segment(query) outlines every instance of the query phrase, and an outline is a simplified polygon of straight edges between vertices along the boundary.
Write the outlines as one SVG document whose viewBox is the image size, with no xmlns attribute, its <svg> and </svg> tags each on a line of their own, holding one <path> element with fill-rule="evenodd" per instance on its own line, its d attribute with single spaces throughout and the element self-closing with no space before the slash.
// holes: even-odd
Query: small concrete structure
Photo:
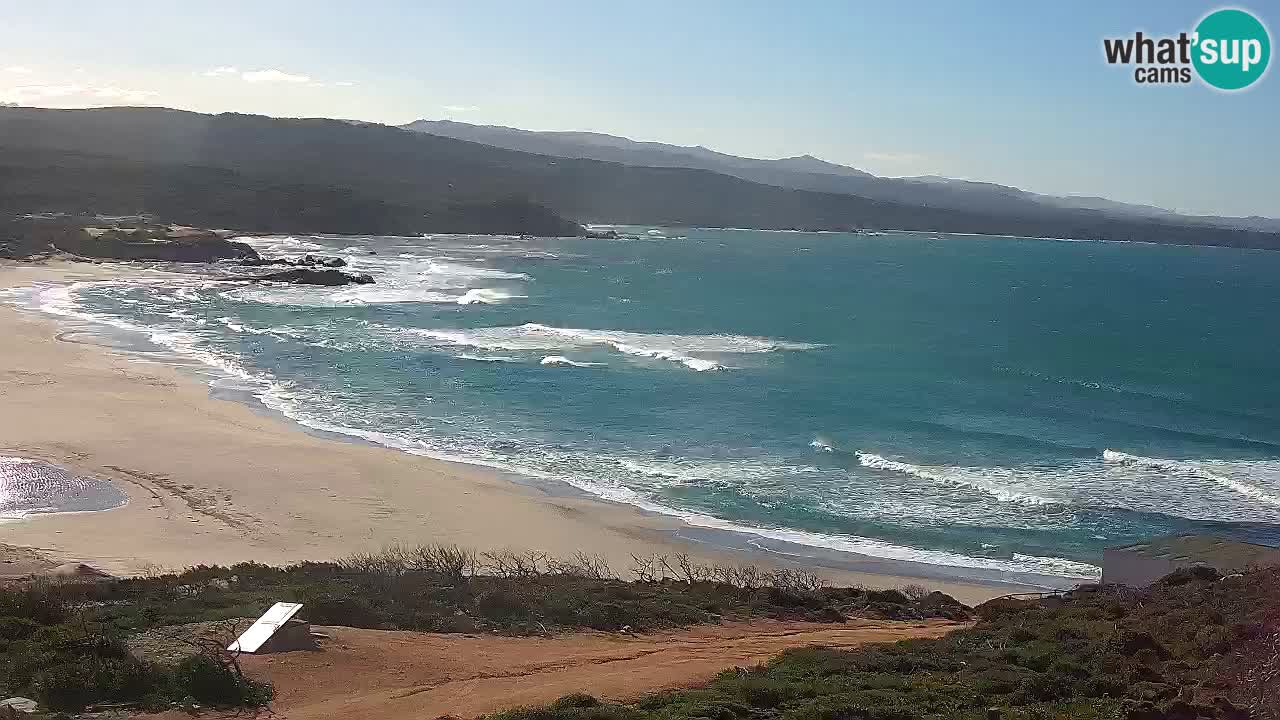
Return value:
<svg viewBox="0 0 1280 720">
<path fill-rule="evenodd" d="M 301 603 L 276 603 L 235 641 L 226 649 L 231 652 L 240 652 L 254 654 L 318 649 L 315 638 L 311 632 L 310 624 L 293 618 L 303 608 Z"/>
<path fill-rule="evenodd" d="M 1142 587 L 1152 583 L 1177 569 L 1196 566 L 1212 567 L 1224 573 L 1256 568 L 1280 566 L 1280 548 L 1271 547 L 1201 535 L 1180 535 L 1153 539 L 1135 544 L 1105 549 L 1103 556 L 1103 582 Z"/>
<path fill-rule="evenodd" d="M 281 627 L 262 645 L 252 654 L 260 654 L 286 652 L 304 650 L 318 650 L 315 634 L 312 633 L 310 624 L 302 620 L 292 619 Z"/>
</svg>

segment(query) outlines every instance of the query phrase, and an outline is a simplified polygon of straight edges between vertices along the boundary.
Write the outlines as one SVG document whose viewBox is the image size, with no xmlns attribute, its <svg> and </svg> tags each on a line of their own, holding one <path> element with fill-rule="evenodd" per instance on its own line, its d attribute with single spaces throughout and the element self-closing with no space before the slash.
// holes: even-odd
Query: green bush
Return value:
<svg viewBox="0 0 1280 720">
<path fill-rule="evenodd" d="M 218 707 L 253 707 L 267 704 L 274 695 L 270 685 L 252 681 L 240 674 L 227 662 L 205 655 L 196 655 L 183 659 L 174 670 L 174 678 L 178 689 L 202 704 Z"/>
<path fill-rule="evenodd" d="M 1253 707 L 1256 719 L 1274 716 L 1274 684 L 1259 680 L 1275 655 L 1271 639 L 1280 613 L 1280 568 L 1209 582 L 1203 570 L 1142 590 L 1096 586 L 1047 603 L 1004 599 L 976 608 L 981 620 L 977 626 L 936 640 L 918 640 L 846 650 L 811 648 L 788 650 L 762 667 L 724 672 L 704 688 L 652 695 L 629 707 L 612 706 L 638 720 L 982 720 L 993 706 L 1008 720 L 1162 720 L 1198 717 L 1240 720 Z M 554 707 L 523 711 L 522 719 L 563 720 L 576 716 Z"/>
<path fill-rule="evenodd" d="M 0 618 L 0 644 L 6 645 L 10 642 L 27 638 L 40 628 L 40 624 L 28 618 L 6 616 Z"/>
</svg>

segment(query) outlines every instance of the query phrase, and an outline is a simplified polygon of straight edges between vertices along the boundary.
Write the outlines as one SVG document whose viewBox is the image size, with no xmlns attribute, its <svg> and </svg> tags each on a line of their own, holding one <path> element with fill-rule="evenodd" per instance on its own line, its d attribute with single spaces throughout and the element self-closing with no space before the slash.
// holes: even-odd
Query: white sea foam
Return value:
<svg viewBox="0 0 1280 720">
<path fill-rule="evenodd" d="M 899 473 L 936 483 L 974 490 L 990 495 L 999 501 L 1035 505 L 1066 504 L 1065 501 L 1030 493 L 1015 487 L 1017 479 L 1013 471 L 1007 468 L 941 467 L 930 467 L 892 460 L 873 453 L 858 451 L 856 455 L 862 467 Z"/>
<path fill-rule="evenodd" d="M 329 250 L 327 246 L 307 240 L 302 240 L 289 236 L 238 236 L 233 240 L 247 243 L 263 254 L 282 255 L 293 253 L 322 251 Z"/>
<path fill-rule="evenodd" d="M 375 283 L 337 288 L 305 287 L 271 288 L 240 288 L 229 293 L 230 298 L 267 304 L 318 307 L 415 303 L 472 305 L 501 303 L 525 296 L 518 289 L 521 282 L 529 279 L 526 274 L 454 261 L 438 254 L 432 254 L 429 248 L 396 254 L 374 255 L 360 254 L 360 248 L 353 246 L 343 250 L 351 272 L 371 274 Z M 298 257 L 305 253 L 337 252 L 322 245 L 293 238 L 241 238 L 268 256 Z"/>
<path fill-rule="evenodd" d="M 1081 579 L 1098 579 L 1102 569 L 1089 564 L 1060 558 L 1034 556 L 1015 553 L 1009 559 L 974 557 L 948 551 L 913 548 L 875 539 L 849 535 L 826 534 L 785 528 L 748 526 L 694 511 L 677 509 L 653 501 L 629 488 L 603 485 L 575 479 L 568 482 L 606 499 L 639 507 L 648 511 L 677 517 L 692 526 L 718 529 L 803 545 L 859 554 L 874 557 L 944 566 L 1036 574 Z"/>
<path fill-rule="evenodd" d="M 184 356 L 193 358 L 228 375 L 247 381 L 260 382 L 260 377 L 247 370 L 236 360 L 199 347 L 199 339 L 192 334 L 180 331 L 143 326 L 113 315 L 83 311 L 76 299 L 77 293 L 91 286 L 111 286 L 128 284 L 121 281 L 103 281 L 99 282 L 78 282 L 67 285 L 44 286 L 33 288 L 32 301 L 38 309 L 50 314 L 88 322 L 106 325 L 142 335 L 154 343 Z"/>
<path fill-rule="evenodd" d="M 1269 505 L 1280 506 L 1280 495 L 1273 494 L 1252 484 L 1243 481 L 1231 475 L 1231 463 L 1219 460 L 1184 461 L 1147 457 L 1109 449 L 1103 451 L 1103 461 L 1110 463 L 1142 467 L 1163 472 L 1192 476 L 1208 480 L 1232 491 Z"/>
<path fill-rule="evenodd" d="M 238 333 L 274 337 L 281 340 L 306 340 L 306 335 L 300 329 L 290 326 L 256 327 L 231 317 L 224 316 L 216 318 L 216 322 L 233 331 Z"/>
<path fill-rule="evenodd" d="M 535 323 L 521 325 L 464 329 L 432 329 L 373 326 L 374 330 L 387 335 L 446 346 L 471 347 L 487 350 L 526 351 L 566 350 L 604 348 L 635 357 L 670 361 L 699 372 L 728 369 L 720 360 L 699 355 L 725 355 L 807 350 L 822 346 L 805 343 L 795 343 L 745 336 L 652 334 L 607 330 L 592 330 L 554 327 Z"/>
<path fill-rule="evenodd" d="M 580 368 L 600 367 L 604 367 L 605 363 L 593 362 L 584 362 L 574 361 L 562 356 L 546 356 L 541 359 L 539 364 L 545 366 L 556 366 Z"/>
<path fill-rule="evenodd" d="M 644 460 L 632 458 L 619 458 L 615 461 L 629 472 L 661 481 L 654 486 L 663 486 L 671 484 L 718 484 L 732 485 L 736 490 L 750 493 L 752 486 L 758 481 L 785 477 L 792 478 L 821 472 L 820 468 L 810 465 L 790 465 L 768 462 L 757 459 L 719 460 Z"/>
<path fill-rule="evenodd" d="M 0 456 L 0 464 L 19 465 L 37 464 L 40 461 L 20 457 L 4 456 Z"/>
<path fill-rule="evenodd" d="M 902 546 L 880 540 L 849 535 L 826 534 L 772 527 L 758 527 L 733 522 L 702 513 L 674 508 L 623 486 L 590 480 L 581 474 L 553 473 L 476 450 L 461 452 L 440 450 L 425 443 L 423 439 L 394 433 L 384 433 L 349 427 L 324 420 L 304 410 L 285 393 L 272 393 L 264 402 L 303 425 L 325 431 L 346 434 L 407 452 L 449 461 L 480 465 L 535 478 L 562 482 L 601 498 L 680 519 L 692 526 L 730 531 L 746 535 L 875 557 L 951 567 L 1095 580 L 1101 576 L 1101 569 L 1092 565 L 1060 558 L 1014 554 L 1008 559 L 965 556 L 959 553 Z M 687 468 L 682 482 L 710 474 L 705 467 Z M 664 471 L 662 465 L 647 465 L 649 474 L 657 477 L 681 473 Z M 571 466 L 569 462 L 549 462 L 550 467 Z"/>
<path fill-rule="evenodd" d="M 149 335 L 153 341 L 198 360 L 256 389 L 255 395 L 266 406 L 299 423 L 315 429 L 348 435 L 415 454 L 427 455 L 441 459 L 483 465 L 530 476 L 561 481 L 598 496 L 678 518 L 693 526 L 727 530 L 753 536 L 872 556 L 946 566 L 1091 579 L 1099 577 L 1098 567 L 1068 560 L 1014 554 L 1010 559 L 971 557 L 951 552 L 907 547 L 869 538 L 744 525 L 696 512 L 677 509 L 652 500 L 631 489 L 585 479 L 586 475 L 552 473 L 477 450 L 462 452 L 441 450 L 419 437 L 363 429 L 335 422 L 315 413 L 315 394 L 296 391 L 289 381 L 278 381 L 268 373 L 248 370 L 233 358 L 197 347 L 196 338 L 182 333 L 148 329 L 113 316 L 83 312 L 74 297 L 85 285 L 67 287 L 47 288 L 40 293 L 42 308 L 54 314 L 108 324 Z M 644 467 L 648 475 L 686 483 L 742 477 L 746 468 L 731 463 L 722 466 L 667 464 L 632 465 L 636 469 Z M 700 346 L 731 347 L 747 352 L 766 352 L 782 349 L 802 349 L 813 346 L 725 336 L 692 336 Z M 460 345 L 475 345 L 474 338 L 462 335 Z M 794 468 L 795 473 L 817 471 L 815 467 Z M 661 336 L 684 339 L 690 336 Z M 572 465 L 555 462 L 549 466 Z"/>
<path fill-rule="evenodd" d="M 525 296 L 493 288 L 474 288 L 453 300 L 459 305 L 482 304 L 499 304 L 507 300 L 526 297 Z"/>
<path fill-rule="evenodd" d="M 484 362 L 521 363 L 520 358 L 510 356 L 496 355 L 475 355 L 466 353 L 462 353 L 454 356 L 461 359 Z"/>
<path fill-rule="evenodd" d="M 435 260 L 428 260 L 426 271 L 434 275 L 460 278 L 477 279 L 527 280 L 529 276 L 523 273 L 505 271 L 496 269 L 472 266 L 458 263 Z"/>
<path fill-rule="evenodd" d="M 815 448 L 815 451 L 829 453 L 834 452 L 834 448 L 830 440 L 822 437 L 817 437 L 809 443 L 809 447 Z"/>
</svg>

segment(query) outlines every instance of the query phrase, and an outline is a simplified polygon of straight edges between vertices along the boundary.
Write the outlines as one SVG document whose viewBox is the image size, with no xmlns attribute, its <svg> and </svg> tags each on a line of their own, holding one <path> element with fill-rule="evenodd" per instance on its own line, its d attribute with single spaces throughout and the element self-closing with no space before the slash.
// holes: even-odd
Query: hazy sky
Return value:
<svg viewBox="0 0 1280 720">
<path fill-rule="evenodd" d="M 205 111 L 352 118 L 398 124 L 422 117 L 547 130 L 590 130 L 759 157 L 810 154 L 884 175 L 936 174 L 1010 184 L 1039 192 L 1098 195 L 1192 212 L 1280 216 L 1280 77 L 1274 70 L 1248 91 L 1226 95 L 1199 85 L 1137 86 L 1130 71 L 1102 62 L 1102 38 L 1187 31 L 1218 4 L 1199 2 L 959 2 L 756 1 L 538 2 L 295 2 L 273 1 L 64 2 L 0 0 L 0 101 L 42 106 L 157 105 Z M 1247 4 L 1277 35 L 1280 1 Z"/>
</svg>

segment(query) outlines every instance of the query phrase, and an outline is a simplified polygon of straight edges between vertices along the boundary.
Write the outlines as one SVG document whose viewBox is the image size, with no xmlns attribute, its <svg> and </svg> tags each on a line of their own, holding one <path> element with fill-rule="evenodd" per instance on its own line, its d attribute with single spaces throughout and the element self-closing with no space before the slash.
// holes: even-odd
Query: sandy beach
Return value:
<svg viewBox="0 0 1280 720">
<path fill-rule="evenodd" d="M 243 403 L 213 398 L 206 384 L 191 373 L 97 345 L 48 316 L 0 304 L 0 454 L 45 460 L 82 474 L 110 480 L 130 495 L 128 505 L 105 512 L 34 515 L 0 525 L 0 543 L 36 551 L 51 562 L 87 562 L 117 575 L 250 560 L 274 564 L 334 558 L 395 543 L 449 542 L 481 549 L 537 549 L 566 557 L 581 549 L 606 556 L 616 572 L 625 573 L 632 555 L 686 551 L 707 562 L 793 565 L 778 555 L 728 549 L 700 542 L 679 520 L 644 513 L 632 507 L 550 492 L 513 481 L 487 468 L 444 462 L 370 445 L 322 438 Z M 917 583 L 940 589 L 970 603 L 1021 589 L 1014 585 L 972 583 L 858 571 L 838 562 L 818 570 L 834 582 L 886 587 Z M 120 270 L 102 265 L 58 264 L 43 266 L 0 266 L 0 287 L 109 277 Z"/>
</svg>

